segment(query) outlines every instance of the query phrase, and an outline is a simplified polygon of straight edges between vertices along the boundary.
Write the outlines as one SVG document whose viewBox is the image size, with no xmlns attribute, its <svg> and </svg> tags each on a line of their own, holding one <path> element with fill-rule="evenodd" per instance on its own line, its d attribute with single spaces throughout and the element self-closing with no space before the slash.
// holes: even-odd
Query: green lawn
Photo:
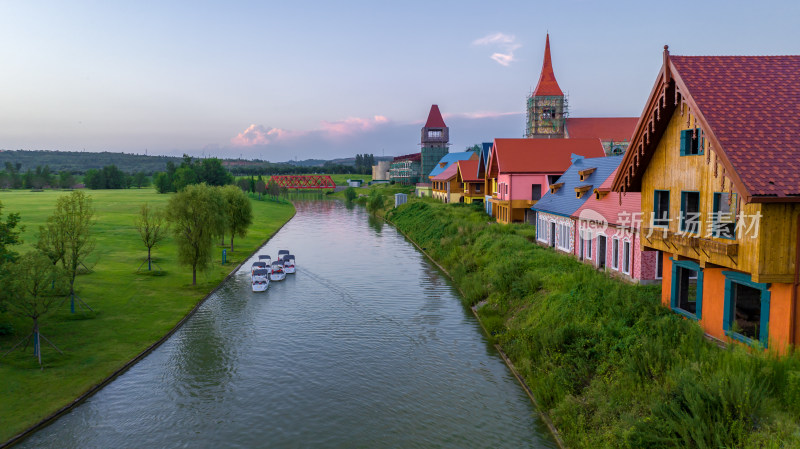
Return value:
<svg viewBox="0 0 800 449">
<path fill-rule="evenodd" d="M 295 213 L 292 204 L 253 200 L 254 222 L 247 237 L 235 239 L 235 253 L 228 253 L 226 266 L 220 264 L 222 248 L 218 249 L 215 266 L 203 273 L 198 273 L 198 286 L 191 286 L 191 269 L 177 265 L 175 244 L 170 238 L 153 252 L 157 265 L 167 273 L 159 277 L 136 271 L 147 253 L 132 222 L 141 204 L 147 202 L 153 206 L 164 206 L 170 196 L 157 194 L 153 189 L 88 191 L 97 210 L 94 230 L 98 245 L 87 263 L 94 273 L 81 275 L 76 280 L 76 293 L 95 311 L 70 314 L 68 302 L 43 320 L 41 332 L 63 351 L 63 355 L 43 344 L 44 370 L 40 370 L 30 348 L 24 352 L 16 350 L 0 361 L 0 443 L 49 415 L 98 383 L 165 334 L 236 266 L 272 235 Z M 24 244 L 15 249 L 21 253 L 30 249 L 35 242 L 38 228 L 53 211 L 57 197 L 66 193 L 57 191 L 34 192 L 20 191 L 2 191 L 0 195 L 4 214 L 19 212 L 25 229 Z M 11 316 L 14 334 L 0 337 L 0 354 L 4 353 L 18 340 L 29 333 L 31 322 Z M 7 322 L 10 317 L 0 315 L 0 322 Z"/>
</svg>

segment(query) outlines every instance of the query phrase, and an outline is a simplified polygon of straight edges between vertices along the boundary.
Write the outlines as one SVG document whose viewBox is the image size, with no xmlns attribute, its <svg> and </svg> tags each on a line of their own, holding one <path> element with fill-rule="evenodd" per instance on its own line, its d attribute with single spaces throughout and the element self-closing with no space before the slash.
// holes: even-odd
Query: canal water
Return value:
<svg viewBox="0 0 800 449">
<path fill-rule="evenodd" d="M 21 443 L 19 447 L 98 448 L 122 447 L 331 448 L 556 448 L 527 395 L 513 377 L 447 279 L 394 228 L 368 216 L 363 209 L 332 201 L 297 202 L 297 214 L 260 252 L 275 257 L 279 249 L 289 249 L 296 257 L 297 273 L 270 285 L 267 292 L 252 293 L 249 282 L 249 262 L 216 292 L 169 340 L 80 406 Z"/>
</svg>

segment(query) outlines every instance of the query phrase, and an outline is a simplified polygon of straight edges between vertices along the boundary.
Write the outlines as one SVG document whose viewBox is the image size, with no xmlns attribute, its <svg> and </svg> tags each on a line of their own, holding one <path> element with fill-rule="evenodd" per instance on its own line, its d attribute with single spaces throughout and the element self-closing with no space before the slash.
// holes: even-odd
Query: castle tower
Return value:
<svg viewBox="0 0 800 449">
<path fill-rule="evenodd" d="M 434 104 L 431 107 L 427 121 L 421 130 L 421 174 L 422 182 L 428 182 L 428 175 L 444 155 L 448 154 L 449 138 L 449 129 L 446 125 L 439 110 L 438 105 Z"/>
<path fill-rule="evenodd" d="M 527 121 L 525 137 L 532 138 L 565 138 L 565 120 L 568 114 L 566 97 L 557 83 L 552 66 L 548 33 L 546 41 L 543 65 L 539 80 L 534 91 L 527 99 Z"/>
</svg>

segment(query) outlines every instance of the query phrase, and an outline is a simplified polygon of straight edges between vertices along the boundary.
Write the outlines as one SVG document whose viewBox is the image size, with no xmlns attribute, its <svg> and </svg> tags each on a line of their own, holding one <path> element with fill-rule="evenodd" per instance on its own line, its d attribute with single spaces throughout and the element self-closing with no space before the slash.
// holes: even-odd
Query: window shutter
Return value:
<svg viewBox="0 0 800 449">
<path fill-rule="evenodd" d="M 691 130 L 682 130 L 680 140 L 680 155 L 683 156 L 687 154 L 687 152 L 691 145 Z"/>
</svg>

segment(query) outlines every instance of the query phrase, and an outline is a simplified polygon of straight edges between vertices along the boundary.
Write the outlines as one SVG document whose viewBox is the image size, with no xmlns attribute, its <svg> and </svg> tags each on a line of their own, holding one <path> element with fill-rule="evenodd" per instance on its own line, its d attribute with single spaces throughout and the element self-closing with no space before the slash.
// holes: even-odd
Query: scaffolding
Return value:
<svg viewBox="0 0 800 449">
<path fill-rule="evenodd" d="M 529 138 L 561 138 L 565 137 L 566 120 L 569 114 L 568 109 L 568 98 L 566 95 L 560 96 L 535 96 L 532 94 L 527 97 L 527 112 L 526 131 L 524 137 Z"/>
</svg>

